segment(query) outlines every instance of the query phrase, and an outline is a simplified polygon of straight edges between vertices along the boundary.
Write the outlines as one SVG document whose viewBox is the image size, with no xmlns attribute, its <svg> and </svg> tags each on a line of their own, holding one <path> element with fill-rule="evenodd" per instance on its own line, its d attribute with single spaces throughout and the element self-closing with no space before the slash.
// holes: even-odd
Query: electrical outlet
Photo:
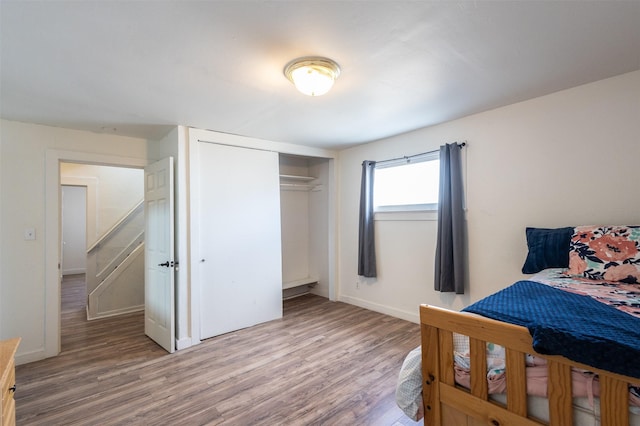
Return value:
<svg viewBox="0 0 640 426">
<path fill-rule="evenodd" d="M 360 283 L 360 281 L 358 280 L 356 280 L 356 289 L 359 289 Z"/>
</svg>

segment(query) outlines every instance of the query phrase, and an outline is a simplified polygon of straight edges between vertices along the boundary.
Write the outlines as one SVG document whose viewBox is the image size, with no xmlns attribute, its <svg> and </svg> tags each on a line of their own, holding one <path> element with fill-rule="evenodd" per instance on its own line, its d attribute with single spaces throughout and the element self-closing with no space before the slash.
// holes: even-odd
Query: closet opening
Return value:
<svg viewBox="0 0 640 426">
<path fill-rule="evenodd" d="M 279 159 L 280 184 L 282 263 L 283 299 L 288 299 L 309 293 L 329 298 L 329 196 L 327 191 L 329 180 L 329 159 L 280 154 Z"/>
</svg>

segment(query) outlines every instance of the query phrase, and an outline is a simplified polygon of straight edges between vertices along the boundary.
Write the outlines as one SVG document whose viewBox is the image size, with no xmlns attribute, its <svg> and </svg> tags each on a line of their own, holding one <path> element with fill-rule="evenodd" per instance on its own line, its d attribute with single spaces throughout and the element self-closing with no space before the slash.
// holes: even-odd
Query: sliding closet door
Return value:
<svg viewBox="0 0 640 426">
<path fill-rule="evenodd" d="M 282 311 L 281 237 L 280 222 L 279 174 L 278 153 L 200 142 L 198 146 L 199 187 L 197 196 L 199 204 L 199 253 L 194 254 L 200 259 L 199 265 L 200 295 L 201 339 L 207 338 L 281 317 Z"/>
</svg>

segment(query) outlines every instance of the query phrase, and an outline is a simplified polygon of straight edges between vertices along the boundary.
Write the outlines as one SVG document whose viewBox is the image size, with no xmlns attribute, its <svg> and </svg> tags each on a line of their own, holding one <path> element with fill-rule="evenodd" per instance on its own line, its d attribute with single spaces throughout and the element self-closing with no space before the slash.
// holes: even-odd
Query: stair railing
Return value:
<svg viewBox="0 0 640 426">
<path fill-rule="evenodd" d="M 117 268 L 138 246 L 144 242 L 144 230 L 145 226 L 144 209 L 144 204 L 141 200 L 136 206 L 107 232 L 94 244 L 87 251 L 87 271 L 86 275 L 87 289 L 88 295 Z"/>
</svg>

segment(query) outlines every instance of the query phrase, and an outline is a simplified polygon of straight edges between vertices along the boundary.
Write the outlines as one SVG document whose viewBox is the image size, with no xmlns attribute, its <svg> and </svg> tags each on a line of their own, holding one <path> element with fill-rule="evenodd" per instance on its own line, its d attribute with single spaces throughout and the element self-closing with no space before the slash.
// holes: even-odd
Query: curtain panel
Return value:
<svg viewBox="0 0 640 426">
<path fill-rule="evenodd" d="M 374 216 L 373 197 L 375 161 L 364 161 L 362 164 L 362 171 L 360 201 L 359 220 L 359 239 L 358 262 L 358 275 L 366 277 L 377 277 L 376 266 L 375 241 L 374 234 Z"/>
<path fill-rule="evenodd" d="M 461 162 L 461 146 L 456 143 L 440 146 L 440 175 L 437 237 L 435 263 L 435 274 L 434 287 L 436 291 L 445 292 L 454 292 L 458 294 L 464 294 L 465 269 L 464 262 L 465 250 L 463 196 L 462 169 Z"/>
</svg>

